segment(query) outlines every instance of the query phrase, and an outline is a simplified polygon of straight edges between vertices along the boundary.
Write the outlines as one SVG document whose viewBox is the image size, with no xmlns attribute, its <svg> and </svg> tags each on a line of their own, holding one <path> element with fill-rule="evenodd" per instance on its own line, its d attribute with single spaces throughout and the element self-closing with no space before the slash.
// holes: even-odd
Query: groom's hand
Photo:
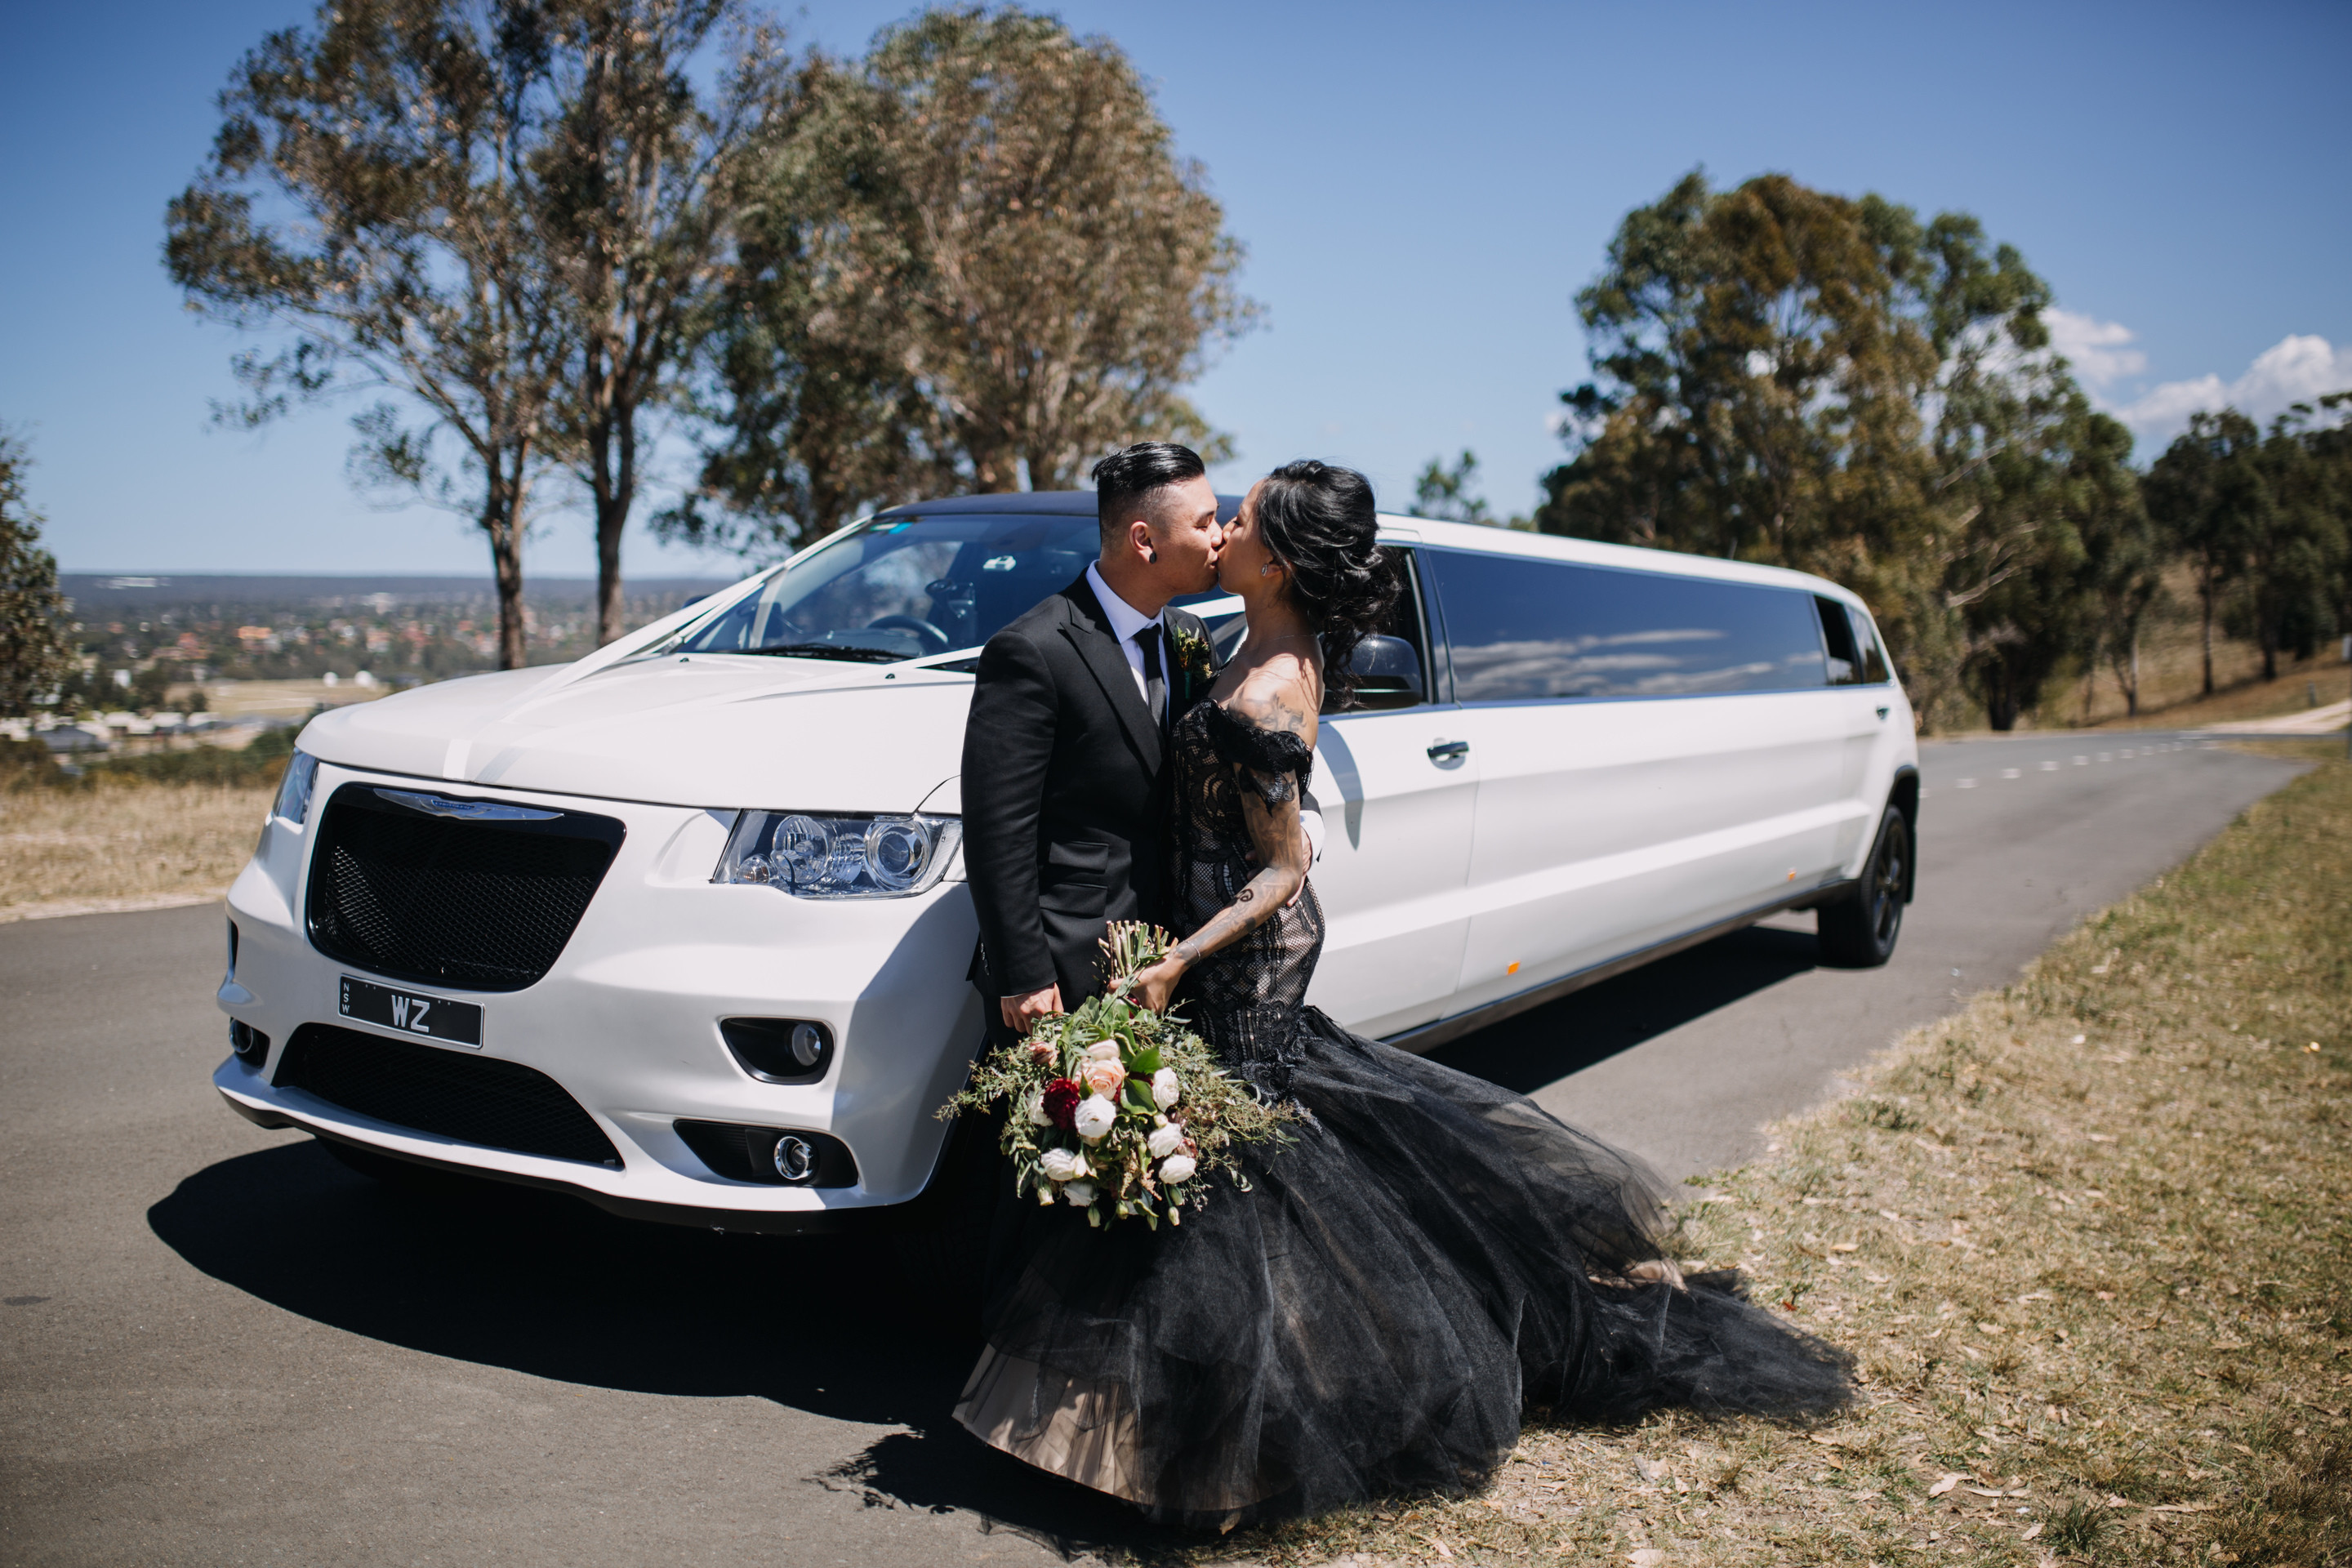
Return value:
<svg viewBox="0 0 2352 1568">
<path fill-rule="evenodd" d="M 1060 1014 L 1065 1011 L 1057 984 L 1023 995 L 1000 998 L 1000 1010 L 1003 1025 L 1016 1035 L 1025 1037 L 1038 1021 L 1047 1016 Z"/>
</svg>

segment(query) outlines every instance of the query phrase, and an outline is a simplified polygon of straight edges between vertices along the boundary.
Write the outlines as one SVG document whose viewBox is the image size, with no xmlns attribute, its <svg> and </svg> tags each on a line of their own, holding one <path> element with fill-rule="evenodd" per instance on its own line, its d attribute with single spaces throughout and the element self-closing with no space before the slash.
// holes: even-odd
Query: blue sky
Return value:
<svg viewBox="0 0 2352 1568">
<path fill-rule="evenodd" d="M 2095 395 L 2135 425 L 2146 456 L 2196 408 L 2233 397 L 2257 414 L 2352 380 L 2352 192 L 2344 149 L 2352 146 L 2352 8 L 2338 5 L 1264 5 L 1092 0 L 1058 8 L 1076 30 L 1114 37 L 1151 79 L 1183 153 L 1202 160 L 1251 259 L 1244 281 L 1267 318 L 1201 381 L 1197 399 L 1244 454 L 1222 482 L 1307 454 L 1361 466 L 1397 508 L 1427 458 L 1475 447 L 1497 510 L 1527 510 L 1559 449 L 1547 425 L 1558 393 L 1587 374 L 1571 296 L 1594 272 L 1619 217 L 1699 164 L 1722 184 L 1776 169 L 1823 188 L 1975 213 L 2053 284 L 2060 331 Z M 217 121 L 213 100 L 241 52 L 310 8 L 267 0 L 83 7 L 5 0 L 0 79 L 0 420 L 30 441 L 47 541 L 67 570 L 484 572 L 488 552 L 472 529 L 441 512 L 372 510 L 343 479 L 349 406 L 317 408 L 256 437 L 209 428 L 208 400 L 228 395 L 236 333 L 189 318 L 159 264 L 163 205 L 194 174 Z M 845 2 L 785 13 L 802 41 L 853 52 L 906 5 Z M 530 544 L 528 571 L 565 576 L 593 571 L 585 521 L 555 514 Z M 647 576 L 721 566 L 635 538 L 628 569 Z"/>
</svg>

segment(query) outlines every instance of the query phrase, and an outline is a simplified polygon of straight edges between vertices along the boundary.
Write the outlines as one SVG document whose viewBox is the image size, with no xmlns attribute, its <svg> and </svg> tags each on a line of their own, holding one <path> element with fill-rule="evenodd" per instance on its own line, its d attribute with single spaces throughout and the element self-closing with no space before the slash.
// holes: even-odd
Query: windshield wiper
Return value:
<svg viewBox="0 0 2352 1568">
<path fill-rule="evenodd" d="M 739 650 L 756 655 L 817 658 L 856 662 L 897 663 L 913 656 L 887 652 L 883 650 L 823 643 L 794 643 Z"/>
</svg>

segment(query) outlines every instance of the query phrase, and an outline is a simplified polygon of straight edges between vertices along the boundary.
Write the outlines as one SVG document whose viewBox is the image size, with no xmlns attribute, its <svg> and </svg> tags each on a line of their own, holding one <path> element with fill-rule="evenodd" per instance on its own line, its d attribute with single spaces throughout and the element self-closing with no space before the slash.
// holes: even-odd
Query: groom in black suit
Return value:
<svg viewBox="0 0 2352 1568">
<path fill-rule="evenodd" d="M 1096 465 L 1100 556 L 1079 578 L 1009 625 L 988 642 L 980 661 L 961 762 L 964 853 L 982 936 L 972 978 L 984 995 L 992 1041 L 1001 1043 L 1100 991 L 1100 940 L 1109 921 L 1162 920 L 1163 832 L 1169 808 L 1164 779 L 1170 723 L 1214 680 L 1201 620 L 1169 601 L 1212 588 L 1222 536 L 1217 499 L 1198 454 L 1178 444 L 1136 445 Z"/>
<path fill-rule="evenodd" d="M 1100 556 L 1079 578 L 1012 623 L 987 643 L 979 665 L 961 763 L 966 862 L 982 933 L 974 980 L 987 999 L 992 1038 L 1005 1039 L 1100 990 L 1098 941 L 1109 921 L 1158 918 L 1166 797 L 1161 784 L 1169 716 L 1185 697 L 1172 633 L 1206 641 L 1198 617 L 1165 607 L 1171 599 L 1212 587 L 1221 535 L 1217 499 L 1198 454 L 1172 443 L 1141 443 L 1096 466 Z"/>
</svg>

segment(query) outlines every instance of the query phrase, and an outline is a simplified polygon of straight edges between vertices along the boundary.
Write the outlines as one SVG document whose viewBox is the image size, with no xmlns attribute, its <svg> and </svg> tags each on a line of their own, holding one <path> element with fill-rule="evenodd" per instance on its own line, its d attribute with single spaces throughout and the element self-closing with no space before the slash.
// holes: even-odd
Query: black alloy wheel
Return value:
<svg viewBox="0 0 2352 1568">
<path fill-rule="evenodd" d="M 1840 967 L 1863 968 L 1885 965 L 1894 952 L 1900 931 L 1910 870 L 1910 825 L 1900 809 L 1891 805 L 1885 811 L 1872 853 L 1853 890 L 1843 899 L 1821 908 L 1818 916 L 1819 946 L 1823 962 Z"/>
</svg>

